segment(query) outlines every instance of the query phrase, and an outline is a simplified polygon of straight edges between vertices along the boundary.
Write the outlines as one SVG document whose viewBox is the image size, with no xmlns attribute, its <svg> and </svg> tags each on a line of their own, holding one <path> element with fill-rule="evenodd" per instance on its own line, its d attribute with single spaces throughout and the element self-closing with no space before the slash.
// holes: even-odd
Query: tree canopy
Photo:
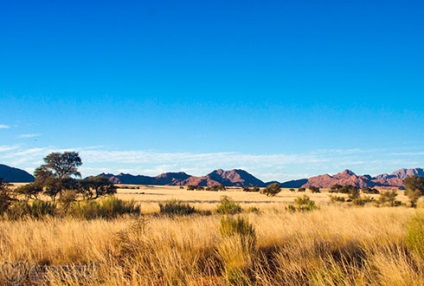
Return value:
<svg viewBox="0 0 424 286">
<path fill-rule="evenodd" d="M 42 179 L 52 177 L 61 179 L 65 178 L 76 177 L 81 177 L 78 167 L 82 165 L 82 161 L 78 153 L 79 152 L 66 152 L 62 153 L 54 152 L 45 157 L 44 160 L 45 163 L 35 170 L 35 178 Z"/>
<path fill-rule="evenodd" d="M 58 195 L 60 199 L 68 190 L 75 194 L 75 199 L 78 194 L 85 199 L 95 199 L 102 196 L 116 193 L 116 189 L 113 184 L 106 177 L 91 177 L 84 179 L 79 179 L 81 175 L 78 168 L 83 164 L 78 152 L 66 152 L 62 153 L 54 152 L 44 158 L 44 163 L 34 171 L 35 178 L 35 182 L 18 188 L 17 192 L 26 196 L 27 198 L 38 199 L 38 194 L 41 192 L 55 200 Z"/>
</svg>

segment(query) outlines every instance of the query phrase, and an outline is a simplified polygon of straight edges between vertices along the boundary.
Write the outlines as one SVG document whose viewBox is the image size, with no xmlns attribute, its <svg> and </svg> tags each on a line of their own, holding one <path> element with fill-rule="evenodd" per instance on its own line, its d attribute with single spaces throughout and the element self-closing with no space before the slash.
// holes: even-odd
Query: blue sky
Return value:
<svg viewBox="0 0 424 286">
<path fill-rule="evenodd" d="M 218 168 L 243 168 L 264 180 L 287 180 L 325 173 L 335 173 L 347 168 L 359 173 L 379 174 L 401 168 L 424 167 L 424 49 L 422 1 L 88 1 L 2 1 L 0 7 L 0 163 L 33 171 L 50 151 L 78 150 L 84 163 L 81 169 L 84 176 L 105 172 L 155 175 L 168 171 L 185 171 L 194 175 L 202 175 Z"/>
</svg>

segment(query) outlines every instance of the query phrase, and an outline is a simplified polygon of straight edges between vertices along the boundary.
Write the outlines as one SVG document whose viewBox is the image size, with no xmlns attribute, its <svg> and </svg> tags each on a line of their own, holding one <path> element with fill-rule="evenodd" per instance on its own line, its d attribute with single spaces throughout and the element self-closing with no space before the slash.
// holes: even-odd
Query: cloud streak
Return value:
<svg viewBox="0 0 424 286">
<path fill-rule="evenodd" d="M 0 125 L 0 129 L 8 129 L 11 127 L 9 125 L 1 124 Z"/>
<path fill-rule="evenodd" d="M 382 150 L 363 150 L 357 149 L 319 150 L 307 153 L 291 154 L 247 154 L 235 152 L 198 153 L 186 152 L 178 152 L 174 153 L 143 150 L 113 150 L 100 146 L 59 149 L 54 147 L 26 148 L 22 146 L 0 146 L 0 161 L 15 167 L 32 170 L 42 164 L 45 156 L 52 152 L 78 151 L 84 163 L 81 169 L 83 176 L 94 175 L 101 173 L 127 173 L 149 175 L 154 176 L 164 172 L 177 171 L 183 171 L 193 175 L 204 175 L 215 169 L 244 169 L 261 179 L 265 181 L 277 180 L 282 181 L 302 178 L 325 173 L 333 174 L 349 168 L 360 174 L 369 174 L 373 175 L 386 172 L 391 172 L 402 167 L 419 167 L 424 165 L 424 152 L 415 150 L 416 157 L 411 158 L 407 152 L 406 157 L 393 156 L 394 151 Z"/>
<path fill-rule="evenodd" d="M 23 134 L 18 136 L 18 138 L 24 139 L 33 138 L 41 136 L 41 134 L 36 133 L 32 133 L 30 134 Z"/>
</svg>

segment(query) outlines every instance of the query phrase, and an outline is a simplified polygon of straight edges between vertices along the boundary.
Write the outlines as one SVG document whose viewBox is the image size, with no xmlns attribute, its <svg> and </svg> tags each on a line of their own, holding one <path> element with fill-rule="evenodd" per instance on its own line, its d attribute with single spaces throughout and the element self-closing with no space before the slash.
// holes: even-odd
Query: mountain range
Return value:
<svg viewBox="0 0 424 286">
<path fill-rule="evenodd" d="M 106 177 L 114 183 L 134 184 L 169 185 L 186 186 L 184 185 L 206 186 L 210 186 L 222 184 L 226 186 L 253 186 L 264 187 L 272 183 L 280 183 L 276 181 L 268 182 L 264 182 L 243 170 L 237 169 L 226 171 L 220 169 L 206 175 L 198 177 L 189 175 L 183 172 L 177 173 L 165 173 L 155 177 L 151 177 L 139 175 L 121 174 L 116 175 L 110 174 L 99 174 Z M 389 174 L 383 174 L 372 177 L 369 175 L 357 175 L 350 170 L 345 170 L 340 173 L 332 175 L 326 174 L 312 177 L 308 179 L 302 179 L 285 182 L 279 184 L 284 188 L 296 188 L 303 187 L 307 188 L 313 186 L 323 188 L 330 188 L 335 184 L 355 186 L 361 188 L 386 187 L 404 188 L 404 178 L 414 175 L 424 177 L 424 170 L 421 168 L 414 169 L 401 169 Z"/>
<path fill-rule="evenodd" d="M 165 173 L 155 177 L 141 176 L 143 175 L 136 176 L 128 174 L 120 174 L 116 175 L 110 174 L 99 174 L 106 177 L 114 183 L 134 184 L 169 185 L 186 186 L 184 185 L 207 186 L 212 186 L 221 184 L 227 186 L 253 186 L 264 187 L 272 183 L 280 183 L 276 181 L 270 182 L 264 182 L 243 170 L 237 169 L 226 171 L 220 169 L 214 171 L 207 175 L 198 177 L 189 175 L 183 172 L 177 173 Z M 412 169 L 401 169 L 389 174 L 383 174 L 372 177 L 369 175 L 357 175 L 350 170 L 345 170 L 340 173 L 332 175 L 326 174 L 312 177 L 308 179 L 302 179 L 285 182 L 279 184 L 284 188 L 296 188 L 303 187 L 307 188 L 313 186 L 323 188 L 330 188 L 335 184 L 355 186 L 361 188 L 386 187 L 399 188 L 404 188 L 404 178 L 414 175 L 424 177 L 424 170 L 420 168 Z"/>
<path fill-rule="evenodd" d="M 130 184 L 166 185 L 170 185 L 183 186 L 187 185 L 204 186 L 222 185 L 229 186 L 255 186 L 264 187 L 268 185 L 268 184 L 255 177 L 246 171 L 238 169 L 234 169 L 229 171 L 225 171 L 221 169 L 218 169 L 204 176 L 192 176 L 182 172 L 174 173 L 176 172 L 164 173 L 155 177 L 149 177 L 149 176 L 125 174 L 121 173 L 117 175 L 100 173 L 100 175 L 109 178 L 110 181 L 115 183 Z"/>
<path fill-rule="evenodd" d="M 309 187 L 313 186 L 323 188 L 329 188 L 335 184 L 346 185 L 350 185 L 362 188 L 387 187 L 404 188 L 404 178 L 415 175 L 416 176 L 424 177 L 424 170 L 421 168 L 415 168 L 413 169 L 401 169 L 394 172 L 390 174 L 383 174 L 372 177 L 369 175 L 357 175 L 350 170 L 345 170 L 341 173 L 333 175 L 326 174 L 309 178 L 307 182 L 302 187 Z"/>
<path fill-rule="evenodd" d="M 387 187 L 398 188 L 404 188 L 404 178 L 414 175 L 424 177 L 424 170 L 420 168 L 412 169 L 400 169 L 390 174 L 383 174 L 372 177 L 369 175 L 357 175 L 350 170 L 345 170 L 340 173 L 332 175 L 326 174 L 282 183 L 274 181 L 270 182 L 264 182 L 246 171 L 239 169 L 235 169 L 226 171 L 221 169 L 216 170 L 204 176 L 193 176 L 183 172 L 172 172 L 164 173 L 154 177 L 121 173 L 116 175 L 103 173 L 98 175 L 106 177 L 113 183 L 122 184 L 161 185 L 187 186 L 185 185 L 204 186 L 222 185 L 227 186 L 252 186 L 265 187 L 270 184 L 274 183 L 278 183 L 284 188 L 296 188 L 303 187 L 307 188 L 313 186 L 323 188 L 329 188 L 335 184 L 356 186 L 360 188 Z M 0 177 L 6 182 L 33 182 L 35 177 L 23 170 L 0 164 Z"/>
</svg>

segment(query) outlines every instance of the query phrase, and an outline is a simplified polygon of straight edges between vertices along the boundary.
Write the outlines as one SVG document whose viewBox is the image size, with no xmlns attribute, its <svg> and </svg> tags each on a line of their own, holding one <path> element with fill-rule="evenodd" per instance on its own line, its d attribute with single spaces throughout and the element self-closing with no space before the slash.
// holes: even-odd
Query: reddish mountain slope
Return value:
<svg viewBox="0 0 424 286">
<path fill-rule="evenodd" d="M 375 177 L 372 177 L 368 175 L 357 176 L 356 174 L 349 170 L 345 170 L 341 173 L 331 176 L 327 174 L 313 177 L 309 178 L 307 183 L 302 186 L 307 187 L 314 186 L 322 188 L 329 188 L 335 184 L 346 185 L 351 185 L 361 188 L 384 187 L 404 188 L 404 178 L 415 175 L 424 177 L 424 170 L 419 168 L 414 169 L 401 169 L 392 173 L 391 175 L 385 174 L 379 175 Z"/>
<path fill-rule="evenodd" d="M 247 172 L 243 170 L 234 169 L 229 171 L 225 171 L 221 169 L 214 171 L 207 175 L 199 177 L 189 175 L 183 172 L 175 173 L 165 173 L 155 177 L 143 176 L 141 175 L 135 176 L 128 174 L 120 174 L 116 175 L 110 174 L 99 174 L 108 178 L 109 180 L 115 183 L 128 184 L 140 184 L 163 185 L 177 185 L 182 186 L 186 185 L 205 186 L 221 185 L 230 186 L 250 186 L 252 185 L 261 187 L 265 186 L 265 183 Z"/>
<path fill-rule="evenodd" d="M 310 178 L 306 184 L 302 187 L 309 187 L 313 186 L 323 188 L 329 188 L 335 184 L 356 186 L 360 188 L 364 188 L 374 186 L 370 176 L 358 176 L 350 170 L 345 170 L 341 173 L 336 174 L 332 176 L 327 174 Z"/>
</svg>

